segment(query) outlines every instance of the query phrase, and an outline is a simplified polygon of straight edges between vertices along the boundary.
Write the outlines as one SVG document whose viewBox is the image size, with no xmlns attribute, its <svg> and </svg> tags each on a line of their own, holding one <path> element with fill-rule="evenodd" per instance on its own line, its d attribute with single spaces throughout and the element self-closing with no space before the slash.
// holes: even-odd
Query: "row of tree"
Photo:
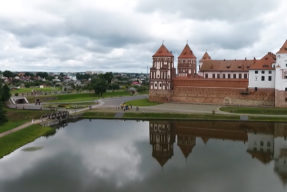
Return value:
<svg viewBox="0 0 287 192">
<path fill-rule="evenodd" d="M 116 85 L 112 84 L 113 74 L 114 73 L 109 72 L 108 73 L 102 74 L 96 75 L 98 76 L 93 76 L 93 77 L 90 84 L 90 88 L 94 90 L 95 94 L 102 96 L 103 92 L 104 94 L 108 88 L 112 88 L 118 89 L 119 87 L 119 85 Z"/>
<path fill-rule="evenodd" d="M 11 95 L 10 94 L 10 90 L 9 88 L 5 83 L 4 86 L 0 80 L 0 125 L 4 123 L 7 119 L 6 118 L 4 108 L 3 109 L 5 102 L 7 102 L 8 101 Z"/>
</svg>

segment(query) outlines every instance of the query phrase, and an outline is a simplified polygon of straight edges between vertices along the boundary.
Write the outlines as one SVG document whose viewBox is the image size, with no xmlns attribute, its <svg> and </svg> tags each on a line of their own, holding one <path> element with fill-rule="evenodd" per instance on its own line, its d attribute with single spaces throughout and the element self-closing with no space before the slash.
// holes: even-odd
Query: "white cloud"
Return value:
<svg viewBox="0 0 287 192">
<path fill-rule="evenodd" d="M 286 32 L 287 20 L 285 16 L 287 9 L 287 3 L 282 0 L 257 0 L 251 2 L 247 0 L 240 1 L 212 0 L 202 1 L 196 0 L 190 1 L 184 0 L 178 1 L 144 0 L 65 0 L 61 1 L 55 0 L 44 1 L 32 0 L 27 3 L 20 0 L 12 0 L 1 3 L 0 12 L 0 70 L 29 71 L 80 71 L 93 70 L 139 72 L 146 72 L 146 66 L 151 64 L 151 57 L 164 39 L 166 46 L 176 55 L 180 53 L 188 39 L 197 57 L 201 57 L 203 52 L 207 49 L 213 58 L 229 58 L 260 57 L 269 51 L 277 51 L 287 37 Z"/>
</svg>

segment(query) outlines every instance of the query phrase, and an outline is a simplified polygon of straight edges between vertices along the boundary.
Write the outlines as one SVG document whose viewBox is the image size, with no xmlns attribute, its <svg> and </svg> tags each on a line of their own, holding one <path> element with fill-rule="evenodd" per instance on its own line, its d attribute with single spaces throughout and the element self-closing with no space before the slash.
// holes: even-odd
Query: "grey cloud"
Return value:
<svg viewBox="0 0 287 192">
<path fill-rule="evenodd" d="M 169 0 L 140 0 L 140 2 L 138 5 L 138 9 L 145 12 L 158 11 L 162 11 L 172 13 L 178 13 L 183 16 L 195 19 L 204 20 L 211 20 L 215 19 L 220 20 L 234 21 L 243 20 L 247 20 L 253 17 L 264 14 L 269 11 L 275 8 L 278 4 L 279 0 L 256 0 L 248 1 L 226 0 L 183 0 L 179 1 Z"/>
</svg>

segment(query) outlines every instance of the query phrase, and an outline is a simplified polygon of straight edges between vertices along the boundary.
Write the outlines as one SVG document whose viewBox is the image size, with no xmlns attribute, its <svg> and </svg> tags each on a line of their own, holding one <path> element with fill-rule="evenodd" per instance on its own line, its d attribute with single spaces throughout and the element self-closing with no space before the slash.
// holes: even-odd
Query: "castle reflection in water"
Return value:
<svg viewBox="0 0 287 192">
<path fill-rule="evenodd" d="M 219 122 L 185 121 L 181 122 L 171 121 L 150 121 L 149 127 L 150 137 L 150 143 L 152 146 L 152 156 L 158 161 L 161 166 L 164 166 L 173 155 L 173 149 L 175 141 L 186 158 L 191 154 L 193 149 L 196 145 L 196 138 L 201 138 L 206 144 L 209 139 L 217 139 L 237 141 L 247 143 L 247 152 L 254 158 L 265 164 L 269 163 L 274 160 L 275 164 L 274 170 L 280 177 L 283 183 L 287 184 L 287 124 L 273 123 L 251 123 Z"/>
</svg>

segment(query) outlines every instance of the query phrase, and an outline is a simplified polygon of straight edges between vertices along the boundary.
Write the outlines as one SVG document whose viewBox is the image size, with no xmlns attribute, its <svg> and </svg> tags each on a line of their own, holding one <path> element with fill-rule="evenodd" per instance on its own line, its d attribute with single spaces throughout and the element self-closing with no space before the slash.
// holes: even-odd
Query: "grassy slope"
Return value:
<svg viewBox="0 0 287 192">
<path fill-rule="evenodd" d="M 6 109 L 5 110 L 8 121 L 0 126 L 0 133 L 14 128 L 24 123 L 33 120 L 31 119 L 36 119 L 40 118 L 42 114 L 48 113 L 48 111 L 40 111 L 24 110 Z"/>
<path fill-rule="evenodd" d="M 225 107 L 221 107 L 220 110 L 222 111 L 234 113 L 252 114 L 260 114 L 277 115 L 287 115 L 287 108 L 281 108 L 257 107 L 240 107 L 232 106 L 229 106 Z"/>
<path fill-rule="evenodd" d="M 125 104 L 129 105 L 138 106 L 152 106 L 160 104 L 160 103 L 155 102 L 151 102 L 147 99 L 141 99 L 137 100 L 134 100 L 126 102 Z"/>
<path fill-rule="evenodd" d="M 55 130 L 55 129 L 48 127 L 42 127 L 39 125 L 32 125 L 32 126 L 6 136 L 2 138 L 0 138 L 0 158 L 12 152 L 16 149 L 24 145 L 33 141 L 37 138 L 45 135 L 52 134 Z"/>
<path fill-rule="evenodd" d="M 81 115 L 82 118 L 106 118 L 104 119 L 108 118 L 106 119 L 114 118 L 115 114 L 116 113 L 110 112 L 96 112 L 90 111 L 92 112 L 86 112 Z"/>
</svg>

